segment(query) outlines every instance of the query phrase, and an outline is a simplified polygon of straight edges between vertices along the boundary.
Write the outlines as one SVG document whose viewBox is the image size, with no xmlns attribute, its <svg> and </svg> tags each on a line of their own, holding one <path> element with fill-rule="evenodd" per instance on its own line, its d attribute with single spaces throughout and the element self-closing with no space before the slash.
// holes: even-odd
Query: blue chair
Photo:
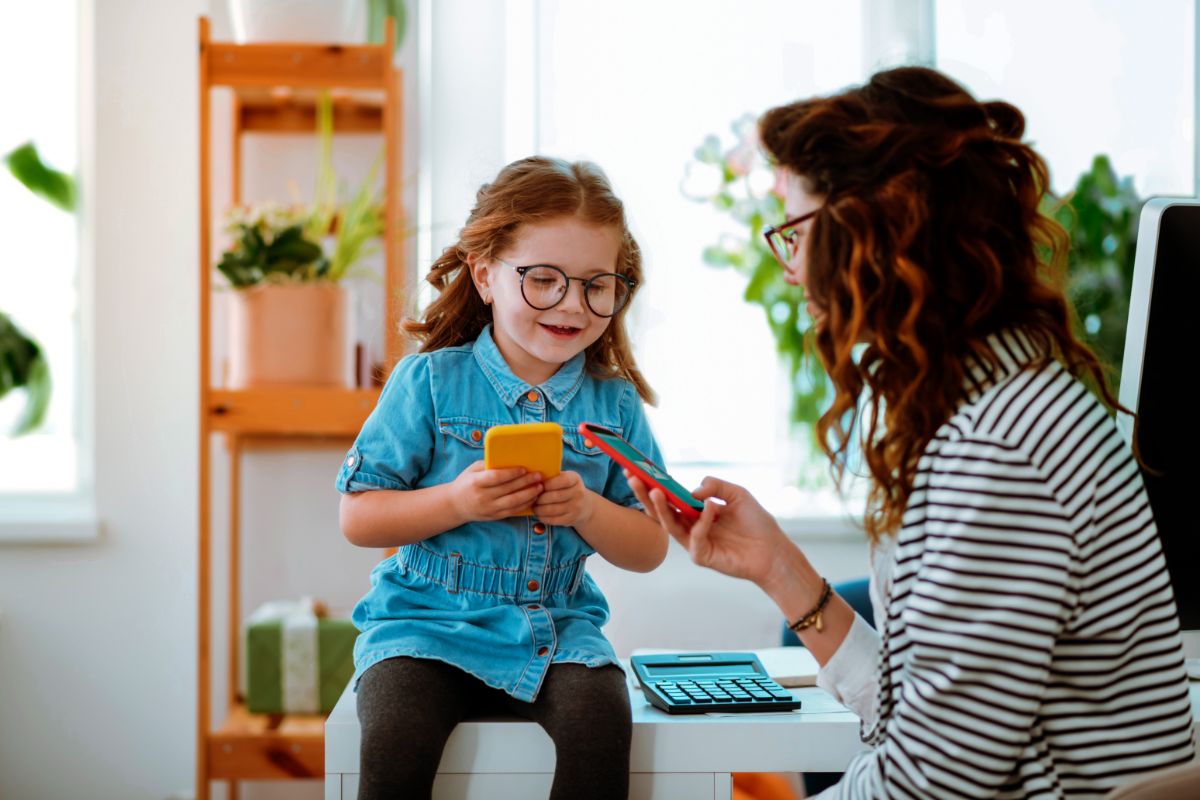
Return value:
<svg viewBox="0 0 1200 800">
<path fill-rule="evenodd" d="M 833 588 L 870 626 L 875 627 L 874 615 L 869 592 L 869 579 L 863 578 L 834 584 Z M 823 773 L 803 773 L 802 777 L 806 795 L 810 797 L 837 783 L 843 773 L 833 772 Z M 786 646 L 803 646 L 797 635 L 787 627 L 789 622 L 785 619 L 782 624 L 781 645 Z"/>
</svg>

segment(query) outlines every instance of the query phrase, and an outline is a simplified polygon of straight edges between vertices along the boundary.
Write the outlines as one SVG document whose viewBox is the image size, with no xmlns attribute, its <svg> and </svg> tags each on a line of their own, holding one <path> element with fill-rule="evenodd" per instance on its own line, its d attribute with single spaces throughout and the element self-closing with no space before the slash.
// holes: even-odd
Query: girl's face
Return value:
<svg viewBox="0 0 1200 800">
<path fill-rule="evenodd" d="M 808 178 L 784 171 L 785 213 L 787 219 L 793 219 L 818 209 L 823 205 L 825 198 L 813 192 Z M 808 244 L 807 239 L 813 223 L 813 218 L 800 223 L 793 229 L 799 238 L 799 246 L 794 256 L 785 268 L 784 280 L 789 284 L 804 286 L 806 278 Z M 824 315 L 824 311 L 815 305 L 810 298 L 807 304 L 808 314 L 818 323 Z"/>
<path fill-rule="evenodd" d="M 596 316 L 585 303 L 583 282 L 570 280 L 566 296 L 557 305 L 545 310 L 537 310 L 528 304 L 522 294 L 520 275 L 502 261 L 513 267 L 551 265 L 560 268 L 568 277 L 587 279 L 597 274 L 615 272 L 620 244 L 619 232 L 615 228 L 590 224 L 577 217 L 562 217 L 557 219 L 521 226 L 512 245 L 500 253 L 497 260 L 471 258 L 472 275 L 482 298 L 492 306 L 493 335 L 498 347 L 515 374 L 533 385 L 541 384 L 555 373 L 560 366 L 598 340 L 610 324 L 610 318 Z"/>
</svg>

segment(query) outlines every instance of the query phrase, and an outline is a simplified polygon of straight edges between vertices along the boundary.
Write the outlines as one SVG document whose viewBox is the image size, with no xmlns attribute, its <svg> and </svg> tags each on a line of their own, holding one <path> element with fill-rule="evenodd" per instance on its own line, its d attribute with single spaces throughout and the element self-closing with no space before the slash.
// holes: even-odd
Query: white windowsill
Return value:
<svg viewBox="0 0 1200 800">
<path fill-rule="evenodd" d="M 13 544 L 87 544 L 95 542 L 99 538 L 101 525 L 94 505 L 74 497 L 49 499 L 45 498 L 24 497 L 14 498 L 10 496 L 2 499 L 0 503 L 0 545 Z"/>
</svg>

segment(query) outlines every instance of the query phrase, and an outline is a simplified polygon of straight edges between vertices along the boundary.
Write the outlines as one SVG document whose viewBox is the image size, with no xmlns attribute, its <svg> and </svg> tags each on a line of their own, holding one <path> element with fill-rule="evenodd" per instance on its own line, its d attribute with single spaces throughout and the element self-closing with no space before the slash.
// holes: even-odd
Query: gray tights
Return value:
<svg viewBox="0 0 1200 800">
<path fill-rule="evenodd" d="M 571 663 L 552 664 L 534 703 L 519 701 L 455 667 L 436 660 L 401 657 L 381 661 L 364 672 L 358 685 L 357 708 L 361 729 L 359 800 L 386 798 L 429 798 L 445 744 L 456 723 L 473 715 L 512 713 L 541 724 L 556 746 L 556 768 L 550 798 L 613 800 L 628 797 L 631 715 L 624 675 L 614 664 L 597 668 Z"/>
</svg>

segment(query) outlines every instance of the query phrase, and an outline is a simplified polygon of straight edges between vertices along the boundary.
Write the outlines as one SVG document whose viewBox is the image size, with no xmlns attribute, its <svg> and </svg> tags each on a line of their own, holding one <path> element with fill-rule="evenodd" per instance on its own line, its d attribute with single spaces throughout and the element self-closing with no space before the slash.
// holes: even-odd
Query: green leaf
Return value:
<svg viewBox="0 0 1200 800">
<path fill-rule="evenodd" d="M 76 201 L 75 181 L 71 176 L 54 169 L 44 164 L 33 142 L 27 142 L 5 155 L 5 163 L 14 177 L 31 191 L 47 200 L 64 211 L 74 212 Z"/>
<path fill-rule="evenodd" d="M 407 23 L 407 14 L 404 0 L 367 0 L 368 10 L 367 33 L 367 41 L 374 43 L 382 43 L 384 39 L 384 20 L 390 16 L 395 20 L 395 50 L 398 52 L 405 36 Z"/>
<path fill-rule="evenodd" d="M 0 311 L 0 399 L 13 390 L 24 389 L 26 396 L 26 402 L 12 432 L 16 437 L 32 431 L 42 424 L 49 405 L 51 394 L 51 382 L 48 364 L 39 345 L 12 322 L 8 316 Z"/>
</svg>

